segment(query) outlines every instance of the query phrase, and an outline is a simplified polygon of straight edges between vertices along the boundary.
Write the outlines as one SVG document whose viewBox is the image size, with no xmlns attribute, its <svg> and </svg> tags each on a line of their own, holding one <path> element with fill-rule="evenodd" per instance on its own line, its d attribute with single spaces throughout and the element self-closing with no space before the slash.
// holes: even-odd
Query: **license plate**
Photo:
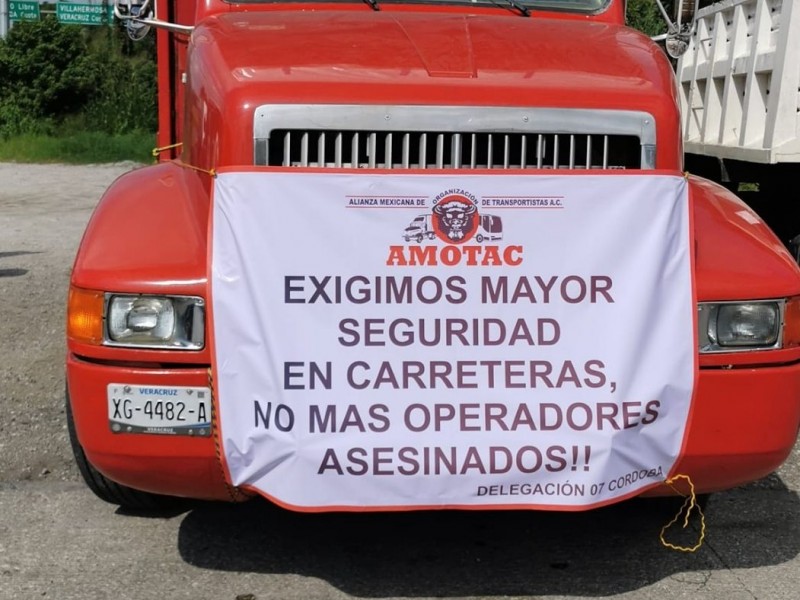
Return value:
<svg viewBox="0 0 800 600">
<path fill-rule="evenodd" d="M 208 437 L 211 433 L 211 392 L 207 387 L 156 386 L 127 384 L 108 384 L 107 392 L 109 424 L 113 433 L 142 433 L 172 435 L 182 435 Z"/>
</svg>

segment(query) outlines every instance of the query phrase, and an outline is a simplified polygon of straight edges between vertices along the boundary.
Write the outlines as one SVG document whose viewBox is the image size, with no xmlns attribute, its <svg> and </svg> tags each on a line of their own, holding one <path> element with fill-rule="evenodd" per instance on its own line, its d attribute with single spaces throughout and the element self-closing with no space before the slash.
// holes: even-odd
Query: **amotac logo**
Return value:
<svg viewBox="0 0 800 600">
<path fill-rule="evenodd" d="M 462 189 L 451 189 L 440 193 L 432 199 L 432 208 L 430 213 L 417 215 L 408 225 L 403 232 L 404 241 L 421 243 L 425 240 L 433 240 L 437 238 L 448 244 L 463 244 L 470 241 L 481 243 L 485 241 L 496 241 L 502 239 L 502 221 L 499 216 L 479 213 L 478 208 L 479 200 L 471 193 Z"/>
<path fill-rule="evenodd" d="M 433 230 L 438 238 L 447 243 L 454 244 L 461 244 L 470 240 L 475 234 L 478 228 L 479 217 L 477 207 L 477 201 L 472 197 L 466 196 L 467 192 L 459 190 L 454 193 L 445 192 L 445 196 L 438 195 L 434 200 L 433 212 Z"/>
<path fill-rule="evenodd" d="M 523 247 L 519 245 L 496 245 L 488 242 L 503 241 L 503 224 L 500 216 L 478 212 L 479 200 L 474 194 L 462 189 L 448 189 L 433 197 L 431 212 L 415 216 L 404 230 L 401 236 L 409 246 L 390 245 L 386 266 L 454 266 L 460 264 L 467 266 L 517 266 L 521 264 Z M 437 238 L 446 245 L 430 245 Z"/>
</svg>

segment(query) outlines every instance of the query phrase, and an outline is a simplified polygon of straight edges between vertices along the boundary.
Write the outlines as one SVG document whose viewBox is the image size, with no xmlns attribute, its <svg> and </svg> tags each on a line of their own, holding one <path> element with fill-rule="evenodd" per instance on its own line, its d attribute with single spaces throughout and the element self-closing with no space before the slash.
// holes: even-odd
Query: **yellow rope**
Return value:
<svg viewBox="0 0 800 600">
<path fill-rule="evenodd" d="M 206 169 L 185 163 L 181 161 L 176 161 L 180 166 L 210 175 L 212 178 L 216 178 L 217 174 L 215 168 Z"/>
<path fill-rule="evenodd" d="M 705 520 L 703 510 L 696 501 L 695 489 L 690 477 L 686 475 L 679 474 L 666 481 L 666 484 L 679 494 L 686 497 L 680 509 L 673 519 L 661 529 L 660 536 L 660 542 L 666 547 L 678 551 L 691 553 L 695 552 L 702 546 L 705 535 Z M 701 528 L 698 541 L 695 545 L 690 547 L 675 545 L 665 540 L 665 535 L 668 529 L 674 525 L 685 511 L 684 521 L 682 527 L 685 529 L 688 525 L 691 511 L 696 508 L 700 518 Z M 688 496 L 676 488 L 673 484 L 679 479 L 683 479 L 687 481 L 689 485 L 690 491 Z"/>
<path fill-rule="evenodd" d="M 206 169 L 178 161 L 175 161 L 183 167 L 191 169 L 208 174 L 213 178 L 215 178 L 217 174 L 214 168 Z M 162 147 L 157 147 L 152 150 L 152 155 L 157 158 L 164 151 L 176 148 L 182 147 L 183 143 L 180 142 Z"/>
<path fill-rule="evenodd" d="M 156 158 L 163 152 L 174 148 L 178 148 L 182 146 L 182 142 L 177 143 L 161 147 L 157 147 L 152 150 L 152 157 Z"/>
</svg>

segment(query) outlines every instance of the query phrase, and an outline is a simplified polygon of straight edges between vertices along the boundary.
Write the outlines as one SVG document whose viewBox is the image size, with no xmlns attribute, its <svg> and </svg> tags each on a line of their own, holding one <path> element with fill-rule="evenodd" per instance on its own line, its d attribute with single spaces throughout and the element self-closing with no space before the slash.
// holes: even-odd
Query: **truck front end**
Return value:
<svg viewBox="0 0 800 600">
<path fill-rule="evenodd" d="M 622 1 L 378 2 L 198 4 L 188 47 L 162 36 L 161 45 L 186 72 L 161 74 L 182 122 L 161 128 L 181 135 L 178 159 L 131 172 L 108 189 L 89 225 L 73 269 L 68 322 L 68 393 L 76 457 L 91 488 L 105 499 L 129 505 L 165 495 L 237 500 L 255 492 L 297 510 L 402 510 L 422 508 L 519 508 L 581 510 L 644 494 L 673 493 L 665 482 L 679 474 L 688 476 L 699 493 L 729 488 L 767 475 L 785 460 L 796 441 L 800 417 L 800 271 L 761 219 L 722 187 L 684 175 L 675 80 L 668 60 L 651 40 L 625 26 Z"/>
</svg>

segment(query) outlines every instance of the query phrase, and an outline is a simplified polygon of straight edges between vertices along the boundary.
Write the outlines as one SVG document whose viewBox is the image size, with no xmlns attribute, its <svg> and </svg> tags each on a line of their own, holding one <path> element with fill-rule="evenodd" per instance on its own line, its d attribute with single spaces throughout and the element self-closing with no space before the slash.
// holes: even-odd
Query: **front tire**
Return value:
<svg viewBox="0 0 800 600">
<path fill-rule="evenodd" d="M 84 481 L 89 488 L 97 497 L 106 502 L 125 508 L 140 511 L 157 511 L 176 507 L 181 502 L 179 498 L 155 494 L 134 489 L 117 483 L 107 478 L 91 464 L 78 440 L 72 412 L 68 390 L 66 396 L 66 414 L 69 438 L 76 464 Z"/>
</svg>

